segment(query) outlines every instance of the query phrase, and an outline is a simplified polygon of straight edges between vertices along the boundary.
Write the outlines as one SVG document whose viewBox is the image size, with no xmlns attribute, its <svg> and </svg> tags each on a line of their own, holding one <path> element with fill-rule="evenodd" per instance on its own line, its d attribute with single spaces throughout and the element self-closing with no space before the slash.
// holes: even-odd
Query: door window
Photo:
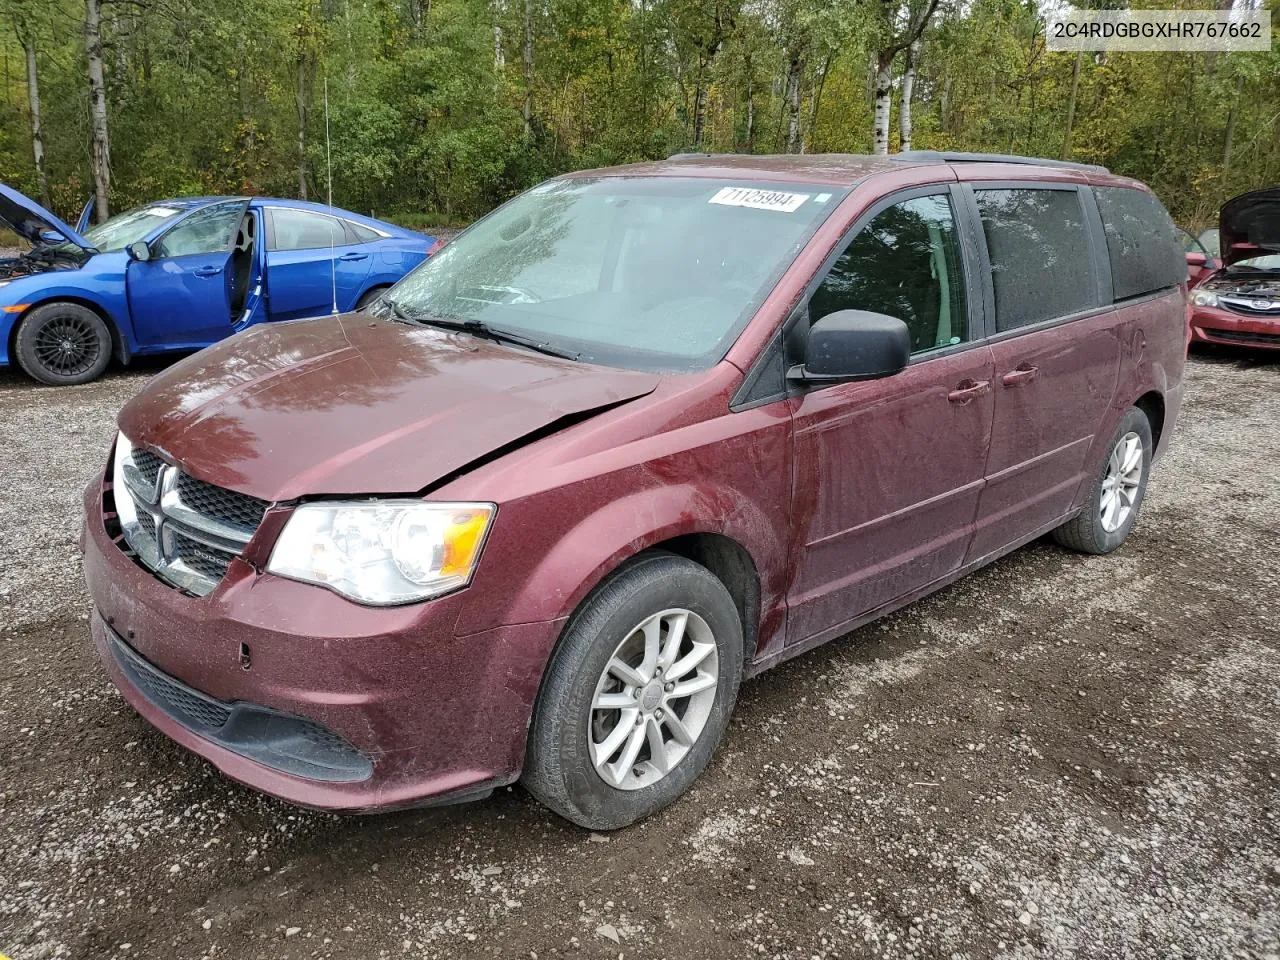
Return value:
<svg viewBox="0 0 1280 960">
<path fill-rule="evenodd" d="M 272 220 L 274 236 L 270 249 L 282 251 L 311 249 L 345 245 L 348 241 L 342 223 L 336 218 L 303 210 L 283 208 L 270 208 L 270 215 Z"/>
<path fill-rule="evenodd" d="M 910 332 L 913 354 L 969 340 L 964 280 L 956 221 L 948 195 L 940 194 L 904 200 L 879 213 L 855 236 L 811 298 L 809 305 L 810 323 L 838 310 L 855 309 L 881 313 L 904 320 Z"/>
<path fill-rule="evenodd" d="M 240 203 L 222 203 L 197 210 L 177 224 L 160 239 L 156 252 L 159 257 L 177 257 L 195 254 L 206 254 L 229 250 L 232 234 L 239 222 L 244 205 Z"/>
<path fill-rule="evenodd" d="M 1089 239 L 1077 191 L 1040 188 L 976 190 L 975 194 L 991 263 L 995 300 L 997 330 L 1001 332 L 1084 310 L 1097 305 Z"/>
</svg>

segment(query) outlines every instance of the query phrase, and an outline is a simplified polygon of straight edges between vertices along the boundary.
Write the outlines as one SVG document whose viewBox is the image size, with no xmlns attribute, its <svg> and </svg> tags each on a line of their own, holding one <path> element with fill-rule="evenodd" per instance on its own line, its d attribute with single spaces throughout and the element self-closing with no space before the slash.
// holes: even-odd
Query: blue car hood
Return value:
<svg viewBox="0 0 1280 960">
<path fill-rule="evenodd" d="M 88 252 L 95 251 L 94 246 L 83 236 L 55 215 L 18 191 L 0 182 L 0 223 L 7 227 L 34 246 L 45 242 L 40 234 L 51 229 L 62 235 L 68 241 L 79 246 Z"/>
</svg>

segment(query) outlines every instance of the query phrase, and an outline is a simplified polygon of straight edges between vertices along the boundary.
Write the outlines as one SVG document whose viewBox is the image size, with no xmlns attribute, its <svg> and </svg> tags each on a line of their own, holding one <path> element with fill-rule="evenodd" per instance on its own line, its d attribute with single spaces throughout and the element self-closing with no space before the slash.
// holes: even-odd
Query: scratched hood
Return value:
<svg viewBox="0 0 1280 960">
<path fill-rule="evenodd" d="M 480 458 L 561 420 L 649 394 L 660 376 L 588 365 L 424 327 L 412 327 L 355 314 L 310 321 L 259 326 L 182 361 L 155 378 L 120 414 L 120 427 L 133 442 L 159 450 L 196 478 L 271 501 L 315 494 L 399 494 L 415 492 Z"/>
</svg>

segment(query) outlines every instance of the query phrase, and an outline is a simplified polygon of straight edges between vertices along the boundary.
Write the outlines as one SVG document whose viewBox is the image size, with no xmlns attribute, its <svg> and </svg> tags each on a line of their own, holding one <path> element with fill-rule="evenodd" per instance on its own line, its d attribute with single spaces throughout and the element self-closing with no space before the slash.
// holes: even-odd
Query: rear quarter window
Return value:
<svg viewBox="0 0 1280 960">
<path fill-rule="evenodd" d="M 1187 268 L 1177 229 L 1160 201 L 1145 191 L 1120 187 L 1094 187 L 1103 224 L 1112 274 L 1114 299 L 1120 301 L 1174 286 L 1186 280 Z"/>
</svg>

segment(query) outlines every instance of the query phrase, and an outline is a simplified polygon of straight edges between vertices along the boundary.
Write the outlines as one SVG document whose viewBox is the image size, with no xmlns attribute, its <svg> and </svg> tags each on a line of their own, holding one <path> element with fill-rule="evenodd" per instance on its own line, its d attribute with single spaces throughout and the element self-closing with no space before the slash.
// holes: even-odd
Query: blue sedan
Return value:
<svg viewBox="0 0 1280 960">
<path fill-rule="evenodd" d="M 15 363 L 40 382 L 56 385 L 85 383 L 101 375 L 113 354 L 126 364 L 133 356 L 200 349 L 250 325 L 360 309 L 431 254 L 434 238 L 357 214 L 312 203 L 281 199 L 219 197 L 178 199 L 143 205 L 86 230 L 88 206 L 75 229 L 20 193 L 0 183 L 0 228 L 7 227 L 30 245 L 30 250 L 0 260 L 0 366 Z"/>
</svg>

